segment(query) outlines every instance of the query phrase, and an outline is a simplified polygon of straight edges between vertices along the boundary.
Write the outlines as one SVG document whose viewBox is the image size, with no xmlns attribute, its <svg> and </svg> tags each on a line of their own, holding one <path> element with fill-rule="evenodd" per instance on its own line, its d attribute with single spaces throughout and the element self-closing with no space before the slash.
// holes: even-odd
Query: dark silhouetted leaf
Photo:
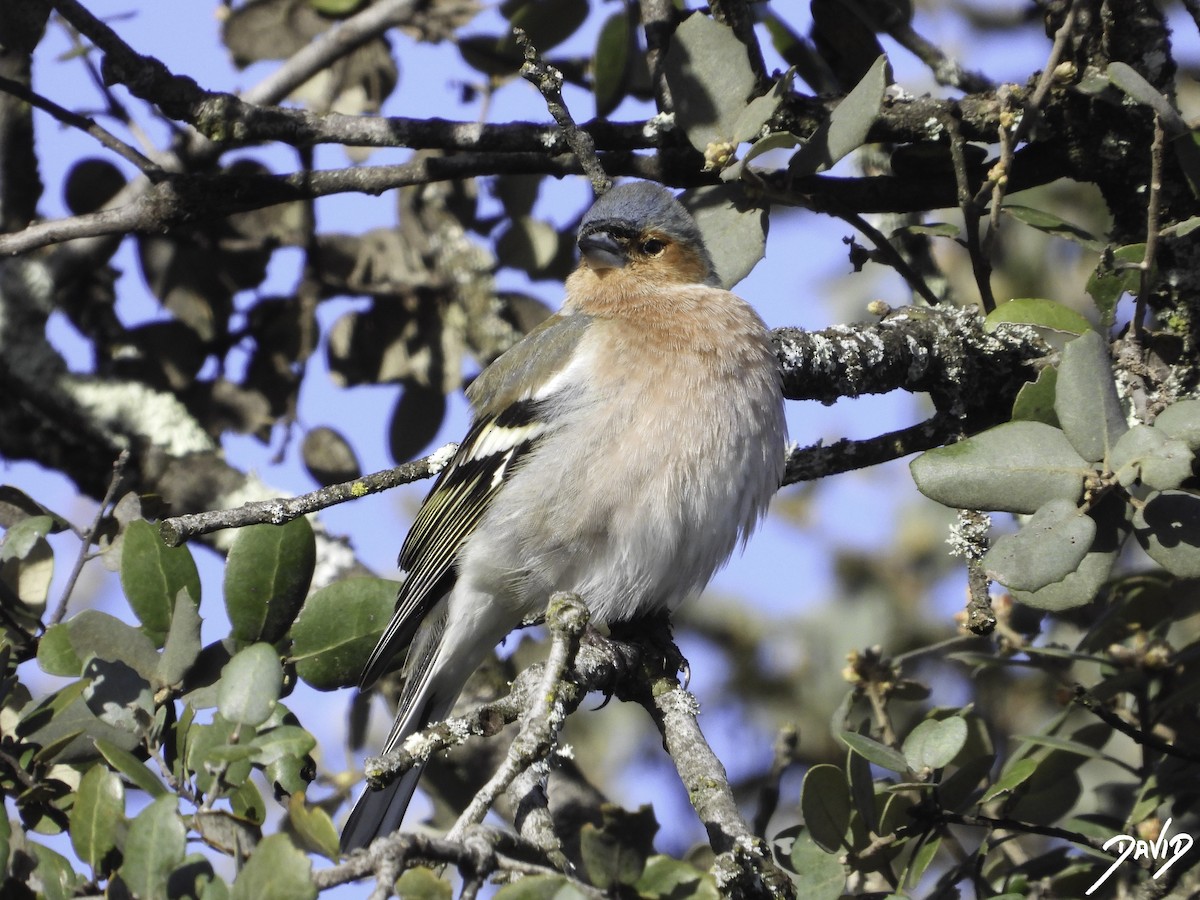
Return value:
<svg viewBox="0 0 1200 900">
<path fill-rule="evenodd" d="M 622 10 L 610 16 L 600 29 L 594 57 L 593 76 L 596 117 L 607 117 L 619 104 L 627 92 L 633 55 L 636 50 L 636 42 L 628 13 Z"/>
<path fill-rule="evenodd" d="M 1148 555 L 1172 574 L 1182 578 L 1200 578 L 1200 496 L 1188 492 L 1171 490 L 1154 494 L 1135 513 L 1133 521 L 1135 536 Z"/>
<path fill-rule="evenodd" d="M 389 430 L 389 449 L 393 459 L 398 464 L 416 458 L 435 438 L 440 428 L 446 412 L 446 399 L 441 390 L 410 382 L 405 387 L 394 409 Z"/>
<path fill-rule="evenodd" d="M 362 472 L 360 464 L 349 442 L 336 430 L 324 426 L 311 429 L 306 433 L 301 450 L 302 457 L 306 470 L 315 481 L 323 486 L 328 486 L 352 480 L 361 476 Z"/>
<path fill-rule="evenodd" d="M 126 180 L 120 169 L 107 159 L 87 158 L 76 163 L 68 173 L 64 191 L 65 204 L 73 215 L 81 215 L 97 211 L 118 194 L 125 185 Z"/>
</svg>

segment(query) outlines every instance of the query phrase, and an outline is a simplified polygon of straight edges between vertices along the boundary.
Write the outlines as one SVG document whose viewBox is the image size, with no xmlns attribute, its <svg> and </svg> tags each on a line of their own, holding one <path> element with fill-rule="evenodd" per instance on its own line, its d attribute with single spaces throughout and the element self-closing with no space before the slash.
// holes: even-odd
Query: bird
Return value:
<svg viewBox="0 0 1200 900">
<path fill-rule="evenodd" d="M 721 286 L 696 221 L 672 192 L 655 182 L 635 181 L 616 185 L 599 197 L 581 219 L 577 239 L 580 264 L 566 280 L 563 306 L 483 370 L 466 389 L 474 416 L 464 439 L 431 488 L 402 546 L 398 565 L 406 572 L 391 619 L 361 672 L 359 690 L 368 690 L 406 648 L 397 713 L 382 753 L 398 748 L 409 736 L 449 715 L 468 678 L 508 633 L 544 610 L 552 592 L 569 591 L 581 597 L 596 623 L 626 622 L 670 611 L 703 588 L 762 519 L 783 478 L 787 437 L 780 372 L 767 327 L 749 303 Z M 366 788 L 352 809 L 340 838 L 346 853 L 398 829 L 423 771 L 419 765 L 381 789 Z"/>
</svg>

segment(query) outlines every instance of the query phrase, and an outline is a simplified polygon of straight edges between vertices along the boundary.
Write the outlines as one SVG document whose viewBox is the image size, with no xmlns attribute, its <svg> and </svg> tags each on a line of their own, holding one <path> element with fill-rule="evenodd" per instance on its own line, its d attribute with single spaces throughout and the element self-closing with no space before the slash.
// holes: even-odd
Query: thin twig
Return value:
<svg viewBox="0 0 1200 900">
<path fill-rule="evenodd" d="M 989 177 L 980 188 L 974 199 L 977 205 L 982 205 L 991 194 L 995 204 L 1000 200 L 994 193 L 995 188 L 1007 183 L 1015 152 L 1031 130 L 1038 115 L 1038 111 L 1056 77 L 1056 70 L 1074 25 L 1075 13 L 1075 3 L 1073 2 L 1055 36 L 1053 44 L 1032 96 L 1024 105 L 1022 114 L 1005 146 L 1002 137 L 1001 156 Z M 1006 115 L 1001 113 L 1001 132 L 1007 131 L 1004 122 Z"/>
<path fill-rule="evenodd" d="M 158 523 L 160 535 L 167 546 L 177 546 L 193 537 L 224 529 L 259 524 L 281 525 L 291 520 L 337 504 L 386 490 L 437 474 L 451 458 L 458 445 L 448 444 L 427 457 L 356 479 L 327 487 L 293 498 L 279 498 L 248 503 L 233 509 L 210 511 L 167 518 Z"/>
<path fill-rule="evenodd" d="M 1115 852 L 1104 848 L 1104 842 L 1096 838 L 1055 826 L 1043 825 L 1005 818 L 1000 818 L 978 815 L 961 814 L 942 809 L 937 812 L 937 819 L 944 823 L 986 828 L 1061 839 L 1081 846 L 1085 846 L 1112 857 L 1118 856 Z"/>
<path fill-rule="evenodd" d="M 482 820 L 496 799 L 522 771 L 545 759 L 553 747 L 566 715 L 566 709 L 559 700 L 565 674 L 573 666 L 581 635 L 590 617 L 587 608 L 575 594 L 557 593 L 550 598 L 546 622 L 553 639 L 537 695 L 539 702 L 531 704 L 520 730 L 510 747 L 503 763 L 484 787 L 477 792 L 447 835 L 447 839 L 453 841 L 461 840 L 467 829 Z"/>
<path fill-rule="evenodd" d="M 981 304 L 986 313 L 992 312 L 996 305 L 990 282 L 991 272 L 990 261 L 984 253 L 980 239 L 980 206 L 974 198 L 970 184 L 970 176 L 963 149 L 965 142 L 960 129 L 958 116 L 952 111 L 942 119 L 950 138 L 950 148 L 957 189 L 958 202 L 964 219 L 965 239 L 974 277 L 979 291 Z"/>
<path fill-rule="evenodd" d="M 842 473 L 868 467 L 943 445 L 963 432 L 963 422 L 948 416 L 937 414 L 926 421 L 876 437 L 860 440 L 842 439 L 830 444 L 821 443 L 791 450 L 788 455 L 783 483 L 785 485 L 821 479 L 829 475 Z"/>
<path fill-rule="evenodd" d="M 1073 701 L 1085 708 L 1111 727 L 1125 735 L 1140 745 L 1156 750 L 1164 754 L 1192 762 L 1200 762 L 1200 752 L 1189 750 L 1168 742 L 1155 734 L 1140 729 L 1127 722 L 1108 709 L 1082 685 L 1075 684 Z"/>
<path fill-rule="evenodd" d="M 1136 341 L 1142 337 L 1144 324 L 1145 312 L 1153 282 L 1153 271 L 1160 233 L 1160 210 L 1162 186 L 1162 171 L 1165 134 L 1161 117 L 1156 113 L 1154 120 L 1154 136 L 1151 152 L 1151 169 L 1148 194 L 1145 252 L 1140 265 L 1140 282 L 1132 324 L 1133 335 Z"/>
<path fill-rule="evenodd" d="M 903 256 L 882 233 L 858 213 L 835 203 L 829 203 L 826 210 L 856 228 L 870 240 L 875 248 L 875 255 L 878 261 L 888 264 L 902 276 L 911 289 L 932 306 L 939 305 L 939 298 L 928 286 L 921 275 L 917 273 Z"/>
<path fill-rule="evenodd" d="M 520 71 L 522 76 L 536 87 L 542 95 L 551 115 L 562 130 L 569 147 L 592 184 L 594 193 L 598 196 L 604 194 L 612 185 L 612 181 L 605 172 L 596 155 L 595 144 L 590 135 L 577 126 L 566 105 L 561 92 L 563 77 L 561 72 L 541 58 L 525 31 L 514 27 L 514 35 L 524 54 L 524 62 Z"/>
<path fill-rule="evenodd" d="M 673 97 L 665 73 L 665 58 L 670 39 L 674 32 L 679 14 L 671 0 L 640 0 L 639 4 L 646 40 L 646 62 L 657 107 L 659 113 L 672 113 L 674 109 Z"/>
<path fill-rule="evenodd" d="M 47 113 L 62 123 L 79 130 L 95 138 L 98 142 L 138 168 L 152 181 L 159 181 L 165 174 L 161 167 L 133 147 L 125 143 L 91 119 L 68 110 L 16 81 L 0 76 L 0 90 L 12 95 Z"/>
<path fill-rule="evenodd" d="M 101 502 L 91 525 L 87 532 L 81 536 L 81 546 L 58 603 L 49 619 L 49 625 L 55 625 L 62 621 L 66 613 L 71 596 L 85 564 L 90 557 L 89 550 L 98 533 L 105 514 L 115 499 L 120 488 L 125 468 L 130 457 L 130 450 L 123 449 L 113 464 L 113 473 L 105 495 Z"/>
</svg>

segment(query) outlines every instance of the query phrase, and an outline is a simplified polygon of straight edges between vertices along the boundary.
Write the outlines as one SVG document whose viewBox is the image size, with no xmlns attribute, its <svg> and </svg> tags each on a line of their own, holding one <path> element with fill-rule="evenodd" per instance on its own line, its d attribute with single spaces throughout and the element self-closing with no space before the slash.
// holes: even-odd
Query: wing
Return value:
<svg viewBox="0 0 1200 900">
<path fill-rule="evenodd" d="M 508 475 L 551 426 L 543 415 L 564 387 L 556 376 L 564 370 L 585 323 L 581 316 L 554 316 L 547 320 L 479 376 L 468 394 L 479 413 L 451 462 L 440 475 L 423 504 L 400 552 L 400 566 L 409 574 L 399 590 L 394 615 L 364 667 L 359 688 L 369 687 L 386 671 L 393 657 L 410 643 L 418 627 L 436 603 L 451 590 L 457 575 L 455 566 L 461 546 L 477 528 Z M 522 382 L 533 390 L 518 391 L 517 384 Z"/>
</svg>

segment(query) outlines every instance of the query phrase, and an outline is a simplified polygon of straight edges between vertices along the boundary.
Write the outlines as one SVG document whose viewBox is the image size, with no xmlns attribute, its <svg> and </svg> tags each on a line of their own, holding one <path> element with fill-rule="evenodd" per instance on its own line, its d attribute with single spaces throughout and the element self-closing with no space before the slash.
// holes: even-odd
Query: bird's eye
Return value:
<svg viewBox="0 0 1200 900">
<path fill-rule="evenodd" d="M 666 242 L 658 239 L 648 239 L 640 245 L 641 251 L 646 255 L 652 257 L 660 256 L 666 250 Z"/>
</svg>

